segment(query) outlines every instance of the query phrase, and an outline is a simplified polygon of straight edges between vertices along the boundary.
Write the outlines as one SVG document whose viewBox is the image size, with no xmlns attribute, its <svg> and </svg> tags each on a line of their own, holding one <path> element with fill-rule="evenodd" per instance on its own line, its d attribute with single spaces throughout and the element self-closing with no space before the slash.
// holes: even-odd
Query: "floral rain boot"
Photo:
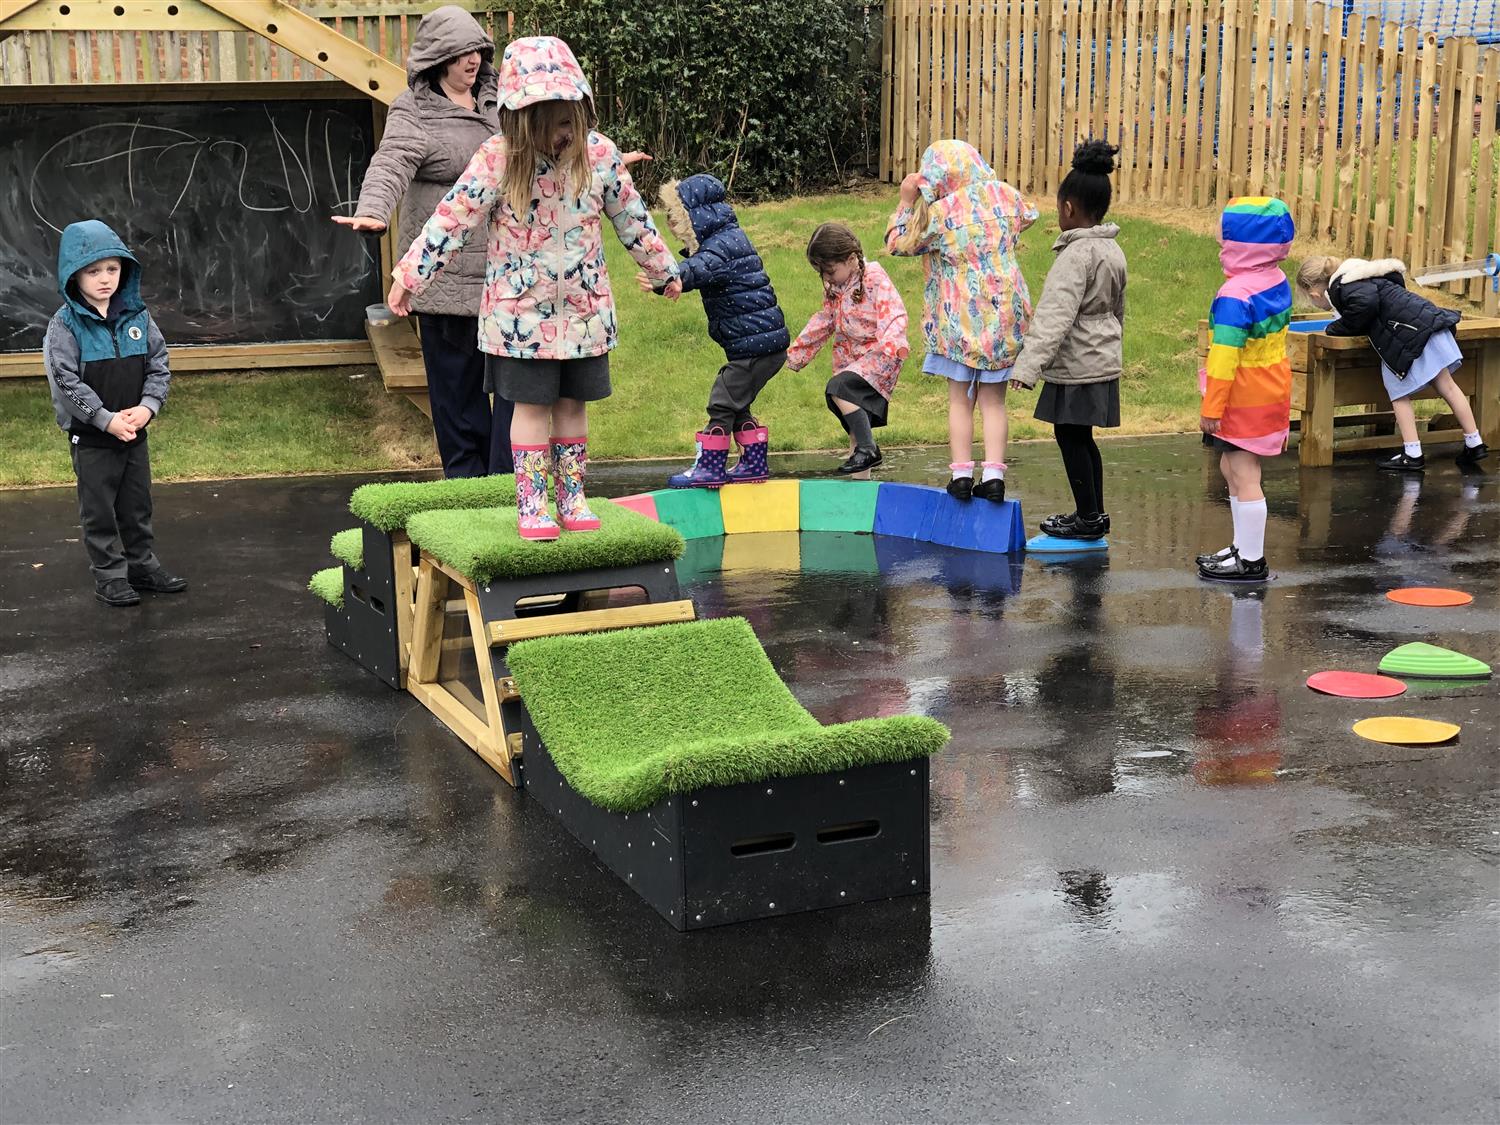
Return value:
<svg viewBox="0 0 1500 1125">
<path fill-rule="evenodd" d="M 563 530 L 571 532 L 595 531 L 600 529 L 600 520 L 588 507 L 583 493 L 587 459 L 587 438 L 554 438 L 550 440 L 556 490 L 556 507 Z"/>
<path fill-rule="evenodd" d="M 523 539 L 540 541 L 555 540 L 559 535 L 559 527 L 547 511 L 548 471 L 549 451 L 546 445 L 527 445 L 513 444 L 512 448 L 516 469 L 517 508 L 519 534 Z"/>
<path fill-rule="evenodd" d="M 719 427 L 712 427 L 709 431 L 696 434 L 697 456 L 694 465 L 685 472 L 672 475 L 668 482 L 670 488 L 687 488 L 696 487 L 717 488 L 729 482 L 726 466 L 730 440 L 729 436 Z"/>
<path fill-rule="evenodd" d="M 734 439 L 741 451 L 736 465 L 727 474 L 728 483 L 759 483 L 769 480 L 769 472 L 767 456 L 768 444 L 768 429 L 764 426 L 752 424 L 743 427 L 734 433 Z"/>
</svg>

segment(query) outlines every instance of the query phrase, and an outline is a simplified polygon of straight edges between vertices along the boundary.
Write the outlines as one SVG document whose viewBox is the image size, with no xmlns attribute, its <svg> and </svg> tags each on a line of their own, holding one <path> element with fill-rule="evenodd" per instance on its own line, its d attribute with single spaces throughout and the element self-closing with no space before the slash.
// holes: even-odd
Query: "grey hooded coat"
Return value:
<svg viewBox="0 0 1500 1125">
<path fill-rule="evenodd" d="M 493 66 L 494 43 L 472 15 L 457 6 L 440 7 L 423 17 L 407 61 L 409 88 L 391 105 L 382 139 L 366 173 L 355 214 L 388 223 L 399 202 L 400 220 L 396 246 L 403 253 L 468 164 L 478 146 L 498 131 L 497 73 Z M 417 312 L 477 317 L 485 278 L 486 250 L 483 240 L 476 240 L 457 255 L 412 304 Z M 464 109 L 433 88 L 428 70 L 477 49 L 482 56 L 473 111 Z"/>
</svg>

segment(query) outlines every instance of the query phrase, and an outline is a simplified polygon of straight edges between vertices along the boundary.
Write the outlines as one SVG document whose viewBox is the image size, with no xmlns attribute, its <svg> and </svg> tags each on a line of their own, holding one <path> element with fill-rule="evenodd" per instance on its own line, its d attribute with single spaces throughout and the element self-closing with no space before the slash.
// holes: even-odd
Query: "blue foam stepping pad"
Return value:
<svg viewBox="0 0 1500 1125">
<path fill-rule="evenodd" d="M 1028 552 L 1061 554 L 1100 551 L 1107 550 L 1108 545 L 1107 539 L 1083 540 L 1060 538 L 1045 534 L 1039 534 L 1027 540 L 1025 547 Z"/>
<path fill-rule="evenodd" d="M 963 549 L 993 553 L 1005 553 L 1019 548 L 1025 535 L 1020 504 L 1012 499 L 998 504 L 983 500 L 957 501 L 944 490 L 932 487 L 891 482 L 881 483 L 876 505 L 873 532 L 878 535 L 915 540 Z"/>
<path fill-rule="evenodd" d="M 1288 327 L 1291 331 L 1304 333 L 1321 332 L 1331 323 L 1333 318 L 1306 320 L 1299 321 L 1295 320 L 1289 322 Z"/>
</svg>

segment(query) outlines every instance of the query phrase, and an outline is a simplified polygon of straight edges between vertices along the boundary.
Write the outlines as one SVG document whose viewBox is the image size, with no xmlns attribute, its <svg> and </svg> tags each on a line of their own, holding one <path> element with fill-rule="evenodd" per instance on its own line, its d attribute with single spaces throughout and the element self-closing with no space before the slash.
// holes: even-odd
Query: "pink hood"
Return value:
<svg viewBox="0 0 1500 1125">
<path fill-rule="evenodd" d="M 568 44 L 561 39 L 550 36 L 535 36 L 516 39 L 506 46 L 500 63 L 498 85 L 501 108 L 513 111 L 543 101 L 586 101 L 593 108 L 592 90 Z"/>
</svg>

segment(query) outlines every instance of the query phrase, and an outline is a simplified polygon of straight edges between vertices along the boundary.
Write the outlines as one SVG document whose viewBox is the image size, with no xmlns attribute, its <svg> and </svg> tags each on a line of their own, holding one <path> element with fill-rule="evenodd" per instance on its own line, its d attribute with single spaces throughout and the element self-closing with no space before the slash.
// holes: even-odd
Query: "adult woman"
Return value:
<svg viewBox="0 0 1500 1125">
<path fill-rule="evenodd" d="M 358 231 L 384 231 L 399 201 L 401 217 L 398 245 L 404 250 L 463 171 L 477 148 L 498 130 L 494 42 L 472 15 L 458 6 L 445 6 L 428 13 L 422 20 L 407 61 L 409 87 L 391 106 L 381 144 L 371 161 L 353 217 L 335 216 L 334 221 Z M 477 319 L 485 277 L 486 249 L 482 240 L 474 240 L 413 303 L 417 312 L 435 434 L 446 477 L 466 477 L 514 471 L 510 447 L 511 403 L 496 394 L 492 411 L 485 384 L 483 355 L 478 349 Z"/>
</svg>

